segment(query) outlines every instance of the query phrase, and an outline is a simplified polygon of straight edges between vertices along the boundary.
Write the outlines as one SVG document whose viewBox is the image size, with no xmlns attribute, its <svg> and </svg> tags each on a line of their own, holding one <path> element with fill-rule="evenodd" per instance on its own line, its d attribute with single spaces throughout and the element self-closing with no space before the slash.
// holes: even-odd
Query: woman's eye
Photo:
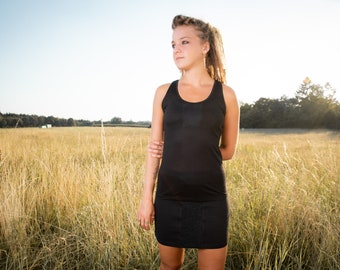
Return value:
<svg viewBox="0 0 340 270">
<path fill-rule="evenodd" d="M 175 43 L 172 43 L 171 46 L 173 49 L 177 46 L 180 45 L 184 45 L 189 44 L 189 41 L 183 40 L 180 44 L 176 45 Z"/>
</svg>

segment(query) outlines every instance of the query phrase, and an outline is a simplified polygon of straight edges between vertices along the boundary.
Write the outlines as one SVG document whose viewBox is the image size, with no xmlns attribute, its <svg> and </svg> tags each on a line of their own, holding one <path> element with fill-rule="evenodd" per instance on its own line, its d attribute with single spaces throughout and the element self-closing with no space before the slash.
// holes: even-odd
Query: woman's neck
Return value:
<svg viewBox="0 0 340 270">
<path fill-rule="evenodd" d="M 180 79 L 180 81 L 184 84 L 200 85 L 207 84 L 211 84 L 213 80 L 209 75 L 206 69 L 198 69 L 200 70 L 196 70 L 182 71 L 182 75 Z"/>
</svg>

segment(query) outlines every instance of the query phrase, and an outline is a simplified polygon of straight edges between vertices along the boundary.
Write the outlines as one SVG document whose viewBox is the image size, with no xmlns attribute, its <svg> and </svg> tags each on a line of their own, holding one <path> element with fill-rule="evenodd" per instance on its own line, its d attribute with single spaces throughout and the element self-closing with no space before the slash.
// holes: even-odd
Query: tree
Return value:
<svg viewBox="0 0 340 270">
<path fill-rule="evenodd" d="M 122 119 L 119 117 L 113 117 L 110 122 L 112 123 L 110 124 L 122 124 Z"/>
<path fill-rule="evenodd" d="M 243 128 L 253 128 L 252 123 L 253 125 L 253 106 L 252 104 L 244 103 L 240 105 L 240 127 Z"/>
<path fill-rule="evenodd" d="M 50 125 L 55 126 L 56 122 L 56 118 L 52 116 L 48 116 L 46 119 L 46 124 L 52 124 Z"/>
<path fill-rule="evenodd" d="M 298 102 L 296 98 L 289 98 L 286 96 L 282 96 L 280 99 L 280 103 L 283 108 L 284 109 L 280 112 L 281 116 L 279 117 L 281 120 L 280 126 L 277 127 L 286 128 L 293 128 L 298 127 L 296 123 L 296 119 L 298 118 L 297 111 L 298 106 Z"/>
<path fill-rule="evenodd" d="M 299 119 L 298 123 L 300 127 L 309 128 L 323 128 L 327 127 L 325 120 L 328 118 L 328 123 L 329 121 L 335 111 L 336 104 L 335 93 L 335 88 L 334 90 L 328 82 L 324 87 L 318 84 L 313 84 L 311 80 L 307 77 L 300 86 L 295 95 L 299 105 L 298 107 Z"/>
<path fill-rule="evenodd" d="M 74 119 L 73 118 L 69 118 L 67 121 L 67 126 L 75 126 L 76 125 Z"/>
<path fill-rule="evenodd" d="M 271 124 L 272 120 L 270 114 L 270 106 L 272 102 L 270 99 L 266 98 L 261 98 L 257 101 L 256 101 L 253 107 L 254 115 L 253 119 L 254 123 L 254 128 L 267 128 L 271 127 Z"/>
<path fill-rule="evenodd" d="M 0 128 L 2 128 L 6 127 L 7 123 L 5 117 L 3 117 L 3 116 L 0 112 Z"/>
</svg>

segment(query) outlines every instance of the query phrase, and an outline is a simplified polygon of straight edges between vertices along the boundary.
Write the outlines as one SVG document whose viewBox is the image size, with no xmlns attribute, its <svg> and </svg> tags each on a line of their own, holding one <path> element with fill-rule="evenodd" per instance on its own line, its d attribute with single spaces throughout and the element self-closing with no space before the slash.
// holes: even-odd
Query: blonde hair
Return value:
<svg viewBox="0 0 340 270">
<path fill-rule="evenodd" d="M 203 42 L 207 41 L 210 45 L 210 49 L 207 54 L 206 59 L 206 68 L 209 74 L 212 78 L 226 84 L 226 72 L 224 66 L 224 50 L 223 46 L 222 37 L 218 29 L 207 23 L 199 19 L 182 15 L 178 15 L 174 17 L 172 24 L 173 31 L 176 27 L 184 25 L 188 26 L 192 26 L 200 33 L 199 36 Z"/>
</svg>

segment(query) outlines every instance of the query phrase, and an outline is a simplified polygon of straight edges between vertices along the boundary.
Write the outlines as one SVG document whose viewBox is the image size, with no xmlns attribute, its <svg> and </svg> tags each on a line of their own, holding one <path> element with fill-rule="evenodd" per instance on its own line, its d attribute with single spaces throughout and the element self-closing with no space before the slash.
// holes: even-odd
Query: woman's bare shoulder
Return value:
<svg viewBox="0 0 340 270">
<path fill-rule="evenodd" d="M 229 96 L 236 96 L 235 91 L 229 86 L 225 84 L 221 84 L 223 85 L 223 94 Z"/>
<path fill-rule="evenodd" d="M 166 84 L 161 84 L 163 85 L 158 86 L 157 91 L 162 92 L 166 92 L 169 88 L 171 84 L 172 83 L 164 83 Z"/>
<path fill-rule="evenodd" d="M 163 84 L 157 87 L 156 93 L 155 95 L 159 98 L 163 99 L 169 88 L 171 84 L 172 83 L 167 83 Z"/>
<path fill-rule="evenodd" d="M 238 103 L 236 94 L 234 90 L 232 90 L 234 89 L 225 84 L 223 84 L 223 92 L 224 98 L 227 103 L 234 103 L 234 102 Z"/>
</svg>

